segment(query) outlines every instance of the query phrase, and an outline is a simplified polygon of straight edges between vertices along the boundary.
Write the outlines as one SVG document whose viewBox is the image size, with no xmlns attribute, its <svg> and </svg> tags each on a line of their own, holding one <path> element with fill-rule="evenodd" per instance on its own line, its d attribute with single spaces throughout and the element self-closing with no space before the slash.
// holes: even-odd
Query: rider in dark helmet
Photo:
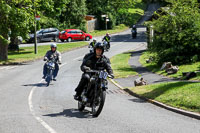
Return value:
<svg viewBox="0 0 200 133">
<path fill-rule="evenodd" d="M 94 49 L 94 53 L 92 53 L 86 54 L 84 58 L 83 59 L 82 66 L 81 64 L 81 69 L 84 73 L 83 72 L 82 77 L 76 89 L 75 88 L 76 93 L 74 97 L 75 100 L 80 100 L 80 96 L 82 92 L 84 87 L 88 82 L 91 76 L 91 73 L 88 73 L 85 71 L 90 70 L 102 70 L 106 69 L 106 70 L 114 79 L 113 71 L 111 67 L 109 58 L 107 58 L 104 54 L 103 56 L 104 51 L 104 47 L 102 43 L 98 42 L 95 46 Z"/>
<path fill-rule="evenodd" d="M 47 52 L 44 57 L 44 61 L 51 60 L 54 58 L 55 60 L 55 69 L 53 75 L 53 80 L 56 81 L 56 77 L 59 70 L 59 65 L 57 64 L 61 64 L 61 54 L 57 49 L 57 45 L 54 43 L 53 43 L 50 45 L 51 49 L 52 50 L 47 51 Z M 43 77 L 41 78 L 45 78 L 47 73 L 47 65 L 46 62 L 43 68 Z"/>
<path fill-rule="evenodd" d="M 108 47 L 109 50 L 110 46 L 110 43 L 111 37 L 109 33 L 106 33 L 106 37 L 105 35 L 104 38 L 101 40 L 104 41 L 105 40 L 108 44 L 107 43 Z"/>
<path fill-rule="evenodd" d="M 93 42 L 90 43 L 88 47 L 91 48 L 89 47 L 93 47 L 94 49 L 94 47 L 97 42 L 96 37 L 95 39 L 94 37 Z"/>
</svg>

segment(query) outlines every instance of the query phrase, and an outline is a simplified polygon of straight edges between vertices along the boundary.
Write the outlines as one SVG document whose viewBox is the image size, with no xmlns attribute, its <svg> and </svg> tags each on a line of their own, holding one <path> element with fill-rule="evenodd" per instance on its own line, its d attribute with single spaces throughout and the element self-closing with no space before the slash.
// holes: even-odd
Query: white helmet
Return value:
<svg viewBox="0 0 200 133">
<path fill-rule="evenodd" d="M 51 43 L 51 48 L 56 48 L 58 46 L 54 43 Z"/>
<path fill-rule="evenodd" d="M 93 41 L 97 41 L 97 39 L 95 38 L 93 38 Z"/>
</svg>

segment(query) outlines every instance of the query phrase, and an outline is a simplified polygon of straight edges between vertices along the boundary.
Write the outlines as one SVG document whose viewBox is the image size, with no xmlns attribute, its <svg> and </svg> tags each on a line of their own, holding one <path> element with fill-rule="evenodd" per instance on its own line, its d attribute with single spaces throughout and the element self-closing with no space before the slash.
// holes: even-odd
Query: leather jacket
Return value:
<svg viewBox="0 0 200 133">
<path fill-rule="evenodd" d="M 88 55 L 87 53 L 83 59 L 83 62 L 81 66 L 81 70 L 84 72 L 85 72 L 87 67 L 88 67 L 93 70 L 103 70 L 107 69 L 106 70 L 109 74 L 113 74 L 113 71 L 110 64 L 111 64 L 109 58 L 107 58 L 107 57 L 103 55 L 99 58 L 96 58 L 96 57 L 95 53 L 89 53 Z"/>
<path fill-rule="evenodd" d="M 50 50 L 48 51 L 47 52 L 44 57 L 44 61 L 45 59 L 52 60 L 50 59 L 54 58 L 57 64 L 57 62 L 60 63 L 61 63 L 61 53 L 60 52 L 56 50 L 57 51 L 53 52 Z"/>
</svg>

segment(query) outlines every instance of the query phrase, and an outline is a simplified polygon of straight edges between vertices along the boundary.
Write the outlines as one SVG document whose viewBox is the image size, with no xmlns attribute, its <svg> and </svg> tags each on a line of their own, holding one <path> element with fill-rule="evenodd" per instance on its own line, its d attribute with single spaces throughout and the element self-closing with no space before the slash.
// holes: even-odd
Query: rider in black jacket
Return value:
<svg viewBox="0 0 200 133">
<path fill-rule="evenodd" d="M 103 36 L 105 37 L 101 40 L 104 41 L 104 40 L 107 41 L 108 45 L 108 50 L 110 47 L 110 43 L 111 37 L 108 32 L 107 34 L 106 32 L 106 36 Z"/>
<path fill-rule="evenodd" d="M 83 90 L 83 88 L 88 82 L 91 76 L 90 74 L 85 71 L 88 70 L 102 70 L 106 69 L 106 70 L 110 76 L 111 75 L 114 79 L 113 71 L 110 65 L 110 59 L 103 55 L 104 51 L 104 45 L 99 42 L 95 45 L 94 50 L 96 52 L 92 53 L 86 54 L 83 60 L 81 67 L 81 69 L 84 73 L 83 72 L 82 77 L 76 89 L 75 88 L 76 93 L 74 97 L 75 100 L 79 100 L 80 98 L 80 96 Z"/>
</svg>

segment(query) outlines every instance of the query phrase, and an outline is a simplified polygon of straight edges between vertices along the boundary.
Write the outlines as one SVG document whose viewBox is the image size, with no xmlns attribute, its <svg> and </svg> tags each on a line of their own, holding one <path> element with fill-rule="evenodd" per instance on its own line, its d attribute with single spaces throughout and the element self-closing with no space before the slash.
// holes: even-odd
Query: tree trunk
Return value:
<svg viewBox="0 0 200 133">
<path fill-rule="evenodd" d="M 3 40 L 0 39 L 0 60 L 7 60 L 8 58 L 8 45 L 7 44 L 3 44 Z"/>
</svg>

